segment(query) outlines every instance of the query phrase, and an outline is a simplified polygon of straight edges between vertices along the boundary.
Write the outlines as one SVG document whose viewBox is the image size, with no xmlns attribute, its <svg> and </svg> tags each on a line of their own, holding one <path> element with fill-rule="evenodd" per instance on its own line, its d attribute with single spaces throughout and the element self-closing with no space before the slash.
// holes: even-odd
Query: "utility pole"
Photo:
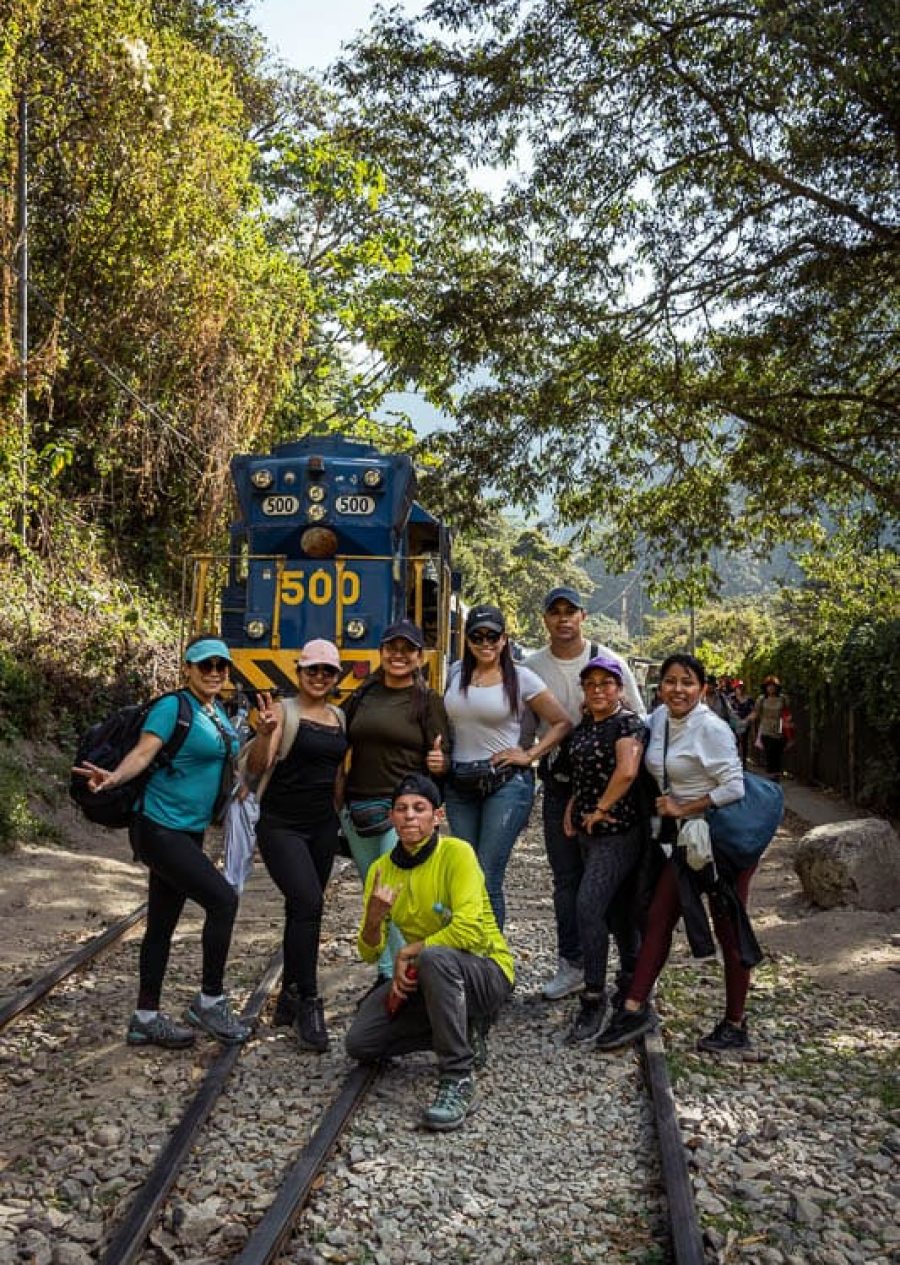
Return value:
<svg viewBox="0 0 900 1265">
<path fill-rule="evenodd" d="M 691 655 L 695 655 L 696 651 L 696 633 L 695 610 L 694 600 L 692 596 L 689 609 L 689 618 L 690 622 L 689 631 L 689 651 Z"/>
<path fill-rule="evenodd" d="M 28 357 L 29 353 L 28 316 L 29 256 L 28 249 L 28 178 L 27 167 L 28 111 L 27 98 L 24 90 L 20 96 L 18 115 L 18 169 L 17 190 L 18 234 L 18 346 L 21 386 L 21 522 L 20 526 L 22 545 L 27 548 L 30 434 L 28 404 Z"/>
</svg>

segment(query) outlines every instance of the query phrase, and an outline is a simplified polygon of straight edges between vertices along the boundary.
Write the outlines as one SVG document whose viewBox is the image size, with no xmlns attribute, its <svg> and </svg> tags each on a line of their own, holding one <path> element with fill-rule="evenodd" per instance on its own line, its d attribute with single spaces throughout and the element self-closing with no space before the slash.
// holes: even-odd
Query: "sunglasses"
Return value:
<svg viewBox="0 0 900 1265">
<path fill-rule="evenodd" d="M 330 665 L 302 665 L 300 670 L 310 676 L 319 676 L 328 678 L 332 678 L 338 676 L 340 670 Z"/>
<path fill-rule="evenodd" d="M 208 675 L 214 672 L 216 673 L 223 674 L 227 672 L 230 665 L 227 660 L 220 658 L 209 658 L 197 662 L 195 665 L 203 675 Z"/>
<path fill-rule="evenodd" d="M 486 644 L 495 645 L 500 641 L 502 634 L 492 630 L 481 630 L 468 634 L 468 639 L 470 643 L 477 645 Z"/>
</svg>

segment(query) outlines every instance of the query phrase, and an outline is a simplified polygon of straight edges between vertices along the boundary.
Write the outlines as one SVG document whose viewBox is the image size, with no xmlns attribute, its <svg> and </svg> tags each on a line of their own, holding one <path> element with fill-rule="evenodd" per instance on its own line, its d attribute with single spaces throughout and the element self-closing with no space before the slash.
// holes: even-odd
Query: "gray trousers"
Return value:
<svg viewBox="0 0 900 1265">
<path fill-rule="evenodd" d="M 492 1019 L 511 993 L 511 986 L 503 971 L 493 960 L 446 946 L 433 946 L 424 948 L 418 959 L 418 991 L 408 998 L 393 1017 L 387 1013 L 385 1003 L 391 984 L 387 982 L 364 999 L 345 1039 L 347 1054 L 362 1062 L 374 1062 L 396 1055 L 431 1049 L 435 1051 L 441 1076 L 460 1079 L 472 1073 L 473 1052 L 469 1043 L 467 1028 L 470 1019 Z"/>
</svg>

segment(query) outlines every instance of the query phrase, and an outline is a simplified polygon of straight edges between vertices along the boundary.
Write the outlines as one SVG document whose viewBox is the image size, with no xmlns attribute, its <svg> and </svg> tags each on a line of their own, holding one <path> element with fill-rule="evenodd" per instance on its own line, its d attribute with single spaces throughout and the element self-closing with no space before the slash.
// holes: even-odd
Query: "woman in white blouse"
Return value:
<svg viewBox="0 0 900 1265">
<path fill-rule="evenodd" d="M 662 664 L 660 686 L 662 706 L 653 711 L 646 764 L 662 792 L 656 801 L 656 812 L 665 824 L 703 816 L 708 809 L 740 800 L 744 794 L 743 769 L 731 729 L 702 702 L 706 679 L 704 666 L 690 654 L 673 654 Z M 647 920 L 647 928 L 627 1000 L 597 1042 L 599 1048 L 612 1050 L 635 1040 L 652 1027 L 656 1019 L 647 999 L 669 954 L 673 931 L 682 913 L 679 860 L 675 854 L 662 868 Z M 743 964 L 735 926 L 716 901 L 710 903 L 713 925 L 724 959 L 726 999 L 725 1017 L 712 1032 L 698 1041 L 699 1049 L 716 1052 L 746 1049 L 749 1045 L 744 1010 L 751 970 Z M 734 891 L 744 909 L 755 865 L 734 875 Z"/>
<path fill-rule="evenodd" d="M 492 605 L 481 605 L 471 608 L 466 619 L 464 657 L 452 670 L 444 701 L 452 732 L 452 759 L 446 792 L 446 804 L 451 834 L 471 843 L 478 857 L 498 926 L 502 929 L 506 918 L 503 885 L 507 863 L 515 841 L 529 819 L 534 793 L 532 763 L 556 746 L 572 727 L 560 703 L 531 669 L 513 663 L 502 613 Z M 528 708 L 549 726 L 539 742 L 525 751 L 518 743 L 523 717 Z"/>
</svg>

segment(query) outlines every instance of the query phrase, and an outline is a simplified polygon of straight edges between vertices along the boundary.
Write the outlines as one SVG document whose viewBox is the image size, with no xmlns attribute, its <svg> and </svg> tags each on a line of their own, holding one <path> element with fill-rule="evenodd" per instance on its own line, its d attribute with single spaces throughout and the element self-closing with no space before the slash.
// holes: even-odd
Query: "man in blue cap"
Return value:
<svg viewBox="0 0 900 1265">
<path fill-rule="evenodd" d="M 546 854 L 552 872 L 554 909 L 557 928 L 558 966 L 556 973 L 544 986 L 543 995 L 549 1000 L 557 1000 L 579 991 L 583 987 L 584 977 L 576 911 L 577 893 L 584 873 L 580 851 L 563 831 L 564 811 L 571 792 L 566 766 L 565 742 L 538 765 L 543 785 L 543 820 Z M 580 675 L 588 660 L 601 654 L 621 665 L 624 697 L 627 706 L 641 716 L 645 715 L 645 706 L 632 671 L 624 660 L 609 647 L 585 640 L 582 630 L 586 612 L 580 593 L 572 586 L 558 586 L 547 593 L 543 601 L 544 620 L 549 636 L 548 645 L 528 658 L 526 663 L 545 683 L 561 704 L 574 726 L 581 720 L 583 695 Z"/>
</svg>

